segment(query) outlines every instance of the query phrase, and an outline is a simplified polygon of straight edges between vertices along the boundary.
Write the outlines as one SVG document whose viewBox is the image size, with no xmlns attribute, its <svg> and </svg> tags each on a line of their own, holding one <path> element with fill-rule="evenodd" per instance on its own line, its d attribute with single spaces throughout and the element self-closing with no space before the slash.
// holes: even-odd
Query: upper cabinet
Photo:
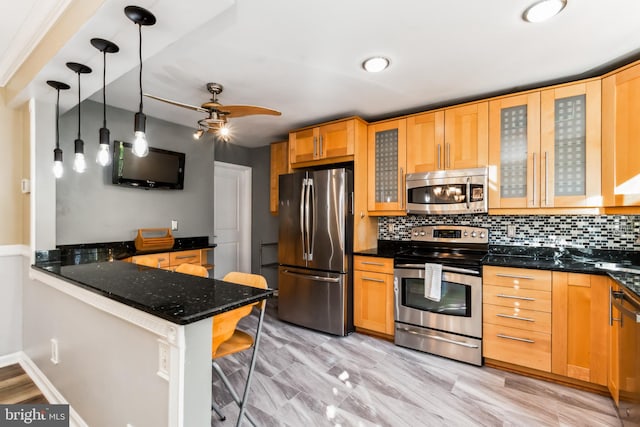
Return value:
<svg viewBox="0 0 640 427">
<path fill-rule="evenodd" d="M 367 152 L 368 160 L 368 210 L 371 215 L 406 215 L 406 210 L 404 182 L 406 170 L 406 119 L 400 119 L 368 125 L 368 148 Z"/>
<path fill-rule="evenodd" d="M 603 95 L 602 106 L 603 131 L 602 136 L 602 172 L 603 192 L 605 206 L 640 206 L 640 149 L 638 143 L 638 135 L 640 135 L 640 65 L 635 65 L 614 74 L 603 79 L 602 84 Z"/>
<path fill-rule="evenodd" d="M 601 90 L 599 81 L 592 81 L 490 101 L 489 145 L 490 187 L 489 208 L 546 208 L 569 207 L 595 207 L 602 206 L 600 175 Z"/>
<path fill-rule="evenodd" d="M 289 173 L 288 150 L 288 141 L 282 141 L 270 144 L 270 212 L 274 215 L 278 213 L 279 193 L 279 175 Z"/>
<path fill-rule="evenodd" d="M 317 165 L 325 163 L 334 163 L 353 160 L 354 150 L 354 134 L 355 124 L 357 119 L 349 119 L 328 123 L 320 126 L 294 131 L 289 134 L 289 146 L 291 163 L 292 167 L 301 167 Z"/>
<path fill-rule="evenodd" d="M 434 171 L 444 169 L 458 169 L 479 167 L 487 165 L 488 137 L 488 102 L 481 102 L 418 115 L 407 118 L 407 173 Z"/>
</svg>

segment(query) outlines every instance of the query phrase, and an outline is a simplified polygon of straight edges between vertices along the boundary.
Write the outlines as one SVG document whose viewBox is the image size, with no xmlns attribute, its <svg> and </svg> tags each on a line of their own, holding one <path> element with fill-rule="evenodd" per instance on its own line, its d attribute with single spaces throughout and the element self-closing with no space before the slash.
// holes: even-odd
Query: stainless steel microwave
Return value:
<svg viewBox="0 0 640 427">
<path fill-rule="evenodd" d="M 406 174 L 406 190 L 407 212 L 415 214 L 465 214 L 486 213 L 488 209 L 488 168 L 474 168 L 472 169 L 444 170 L 431 172 Z"/>
</svg>

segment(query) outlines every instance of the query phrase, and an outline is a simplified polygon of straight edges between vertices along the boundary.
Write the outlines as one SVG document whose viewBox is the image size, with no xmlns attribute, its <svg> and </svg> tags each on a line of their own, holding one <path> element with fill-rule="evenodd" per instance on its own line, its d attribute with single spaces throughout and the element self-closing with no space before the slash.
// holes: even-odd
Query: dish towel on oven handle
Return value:
<svg viewBox="0 0 640 427">
<path fill-rule="evenodd" d="M 441 286 L 442 266 L 441 264 L 425 263 L 424 291 L 424 297 L 430 300 L 434 301 L 439 302 L 441 298 Z"/>
</svg>

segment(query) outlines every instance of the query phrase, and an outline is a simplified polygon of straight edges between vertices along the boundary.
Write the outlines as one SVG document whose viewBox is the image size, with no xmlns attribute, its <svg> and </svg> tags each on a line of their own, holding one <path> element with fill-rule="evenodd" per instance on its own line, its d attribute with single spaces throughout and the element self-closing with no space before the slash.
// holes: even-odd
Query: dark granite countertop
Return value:
<svg viewBox="0 0 640 427">
<path fill-rule="evenodd" d="M 640 252 L 631 251 L 568 248 L 535 247 L 492 245 L 483 261 L 484 265 L 524 268 L 590 274 L 608 275 L 622 285 L 634 292 L 640 297 L 640 274 L 616 272 L 596 267 L 597 262 L 614 263 L 630 267 L 636 266 L 640 271 Z M 387 240 L 379 240 L 376 248 L 355 252 L 354 255 L 371 256 L 393 258 L 400 247 L 409 243 L 405 241 Z"/>
<path fill-rule="evenodd" d="M 208 279 L 159 269 L 142 267 L 124 261 L 113 261 L 64 266 L 56 265 L 34 265 L 33 267 L 48 274 L 65 280 L 96 293 L 179 325 L 186 325 L 238 307 L 271 297 L 275 291 L 271 289 L 262 289 L 234 284 L 214 279 Z"/>
</svg>

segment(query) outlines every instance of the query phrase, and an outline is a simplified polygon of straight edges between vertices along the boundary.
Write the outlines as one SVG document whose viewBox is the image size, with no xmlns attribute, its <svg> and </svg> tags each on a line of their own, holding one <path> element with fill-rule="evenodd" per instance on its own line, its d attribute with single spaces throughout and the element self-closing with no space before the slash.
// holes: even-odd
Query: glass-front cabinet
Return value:
<svg viewBox="0 0 640 427">
<path fill-rule="evenodd" d="M 494 100 L 490 104 L 490 142 L 489 157 L 491 181 L 489 203 L 491 209 L 510 208 L 602 207 L 600 176 L 601 121 L 600 116 L 601 89 L 599 80 L 563 86 L 547 90 Z"/>
<path fill-rule="evenodd" d="M 368 132 L 368 168 L 369 172 L 368 193 L 368 210 L 371 215 L 406 215 L 406 207 L 404 182 L 406 170 L 406 119 L 400 119 L 369 125 Z"/>
</svg>

